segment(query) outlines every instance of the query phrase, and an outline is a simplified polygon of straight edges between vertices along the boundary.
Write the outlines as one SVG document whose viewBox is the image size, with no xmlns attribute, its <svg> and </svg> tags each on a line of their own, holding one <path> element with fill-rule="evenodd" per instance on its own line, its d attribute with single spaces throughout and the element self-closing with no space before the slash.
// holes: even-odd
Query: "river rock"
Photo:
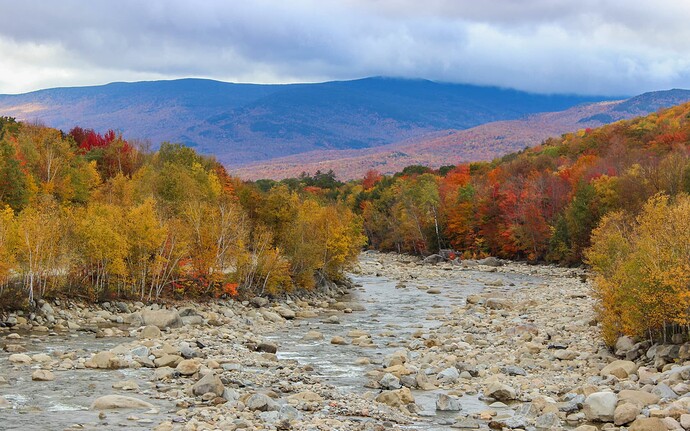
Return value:
<svg viewBox="0 0 690 431">
<path fill-rule="evenodd" d="M 250 304 L 257 308 L 265 307 L 269 304 L 269 300 L 263 297 L 259 297 L 257 296 L 250 299 Z"/>
<path fill-rule="evenodd" d="M 631 425 L 628 429 L 630 431 L 667 431 L 668 429 L 662 420 L 658 418 L 637 418 Z"/>
<path fill-rule="evenodd" d="M 276 312 L 283 318 L 289 320 L 293 319 L 296 317 L 296 313 L 292 310 L 286 307 L 277 307 Z"/>
<path fill-rule="evenodd" d="M 95 354 L 85 365 L 89 368 L 108 369 L 116 369 L 121 367 L 121 362 L 117 356 L 112 352 L 108 351 L 104 351 Z"/>
<path fill-rule="evenodd" d="M 512 307 L 512 304 L 510 300 L 503 298 L 489 298 L 485 300 L 484 304 L 487 308 L 491 309 L 496 310 L 508 309 Z"/>
<path fill-rule="evenodd" d="M 614 420 L 614 414 L 618 400 L 617 394 L 610 392 L 595 392 L 586 397 L 583 408 L 586 418 L 591 421 L 610 422 Z"/>
<path fill-rule="evenodd" d="M 114 389 L 118 389 L 126 391 L 134 391 L 139 390 L 139 385 L 133 380 L 126 380 L 124 381 L 118 381 L 112 384 L 112 388 Z"/>
<path fill-rule="evenodd" d="M 323 402 L 323 398 L 318 394 L 312 391 L 307 390 L 287 397 L 287 400 L 296 404 L 305 402 L 312 403 L 319 403 Z"/>
<path fill-rule="evenodd" d="M 25 354 L 21 353 L 17 353 L 9 356 L 8 361 L 15 364 L 30 364 L 32 361 L 31 357 Z"/>
<path fill-rule="evenodd" d="M 398 389 L 402 387 L 399 378 L 390 373 L 385 373 L 379 381 L 380 386 L 384 389 Z"/>
<path fill-rule="evenodd" d="M 542 430 L 551 430 L 560 428 L 561 421 L 556 413 L 550 412 L 542 415 L 537 418 L 535 422 L 535 428 Z"/>
<path fill-rule="evenodd" d="M 598 431 L 598 429 L 596 426 L 590 425 L 582 425 L 572 430 L 575 431 Z"/>
<path fill-rule="evenodd" d="M 454 383 L 460 378 L 460 374 L 456 367 L 449 367 L 439 372 L 437 376 L 437 380 L 441 383 L 445 383 L 450 384 Z"/>
<path fill-rule="evenodd" d="M 142 317 L 145 325 L 152 325 L 161 329 L 168 328 L 178 328 L 184 325 L 183 324 L 181 317 L 177 311 L 171 310 L 149 310 L 147 309 L 142 311 Z"/>
<path fill-rule="evenodd" d="M 8 344 L 4 346 L 3 350 L 9 353 L 23 353 L 27 351 L 27 350 L 23 345 L 17 344 Z"/>
<path fill-rule="evenodd" d="M 409 388 L 405 387 L 396 390 L 384 391 L 377 396 L 376 401 L 390 406 L 398 408 L 403 407 L 409 404 L 414 403 L 414 398 Z"/>
<path fill-rule="evenodd" d="M 308 341 L 315 341 L 322 340 L 324 337 L 322 333 L 314 330 L 310 330 L 312 331 L 309 331 L 304 335 L 303 340 Z"/>
<path fill-rule="evenodd" d="M 188 359 L 179 362 L 175 369 L 182 375 L 187 376 L 192 375 L 199 371 L 200 365 L 196 360 Z"/>
<path fill-rule="evenodd" d="M 656 404 L 660 401 L 660 397 L 655 394 L 643 391 L 635 390 L 621 390 L 618 395 L 620 401 L 623 402 L 633 403 L 637 405 L 642 408 L 646 406 Z"/>
<path fill-rule="evenodd" d="M 346 345 L 349 343 L 342 337 L 338 336 L 334 336 L 331 340 L 330 343 L 336 345 Z"/>
<path fill-rule="evenodd" d="M 640 413 L 641 410 L 639 406 L 633 403 L 622 403 L 617 406 L 614 412 L 614 425 L 619 426 L 624 425 L 631 422 L 635 420 Z"/>
<path fill-rule="evenodd" d="M 264 352 L 274 354 L 276 353 L 278 348 L 277 344 L 270 342 L 262 342 L 256 347 L 256 351 L 260 352 Z"/>
<path fill-rule="evenodd" d="M 254 411 L 276 411 L 280 409 L 276 402 L 266 395 L 259 393 L 253 393 L 245 402 L 245 404 L 248 409 Z"/>
<path fill-rule="evenodd" d="M 625 360 L 617 360 L 607 365 L 601 370 L 600 375 L 604 377 L 612 375 L 620 379 L 624 379 L 633 374 L 637 371 L 638 367 L 634 362 Z"/>
<path fill-rule="evenodd" d="M 503 265 L 503 261 L 502 263 L 498 258 L 494 257 L 486 257 L 488 258 L 481 259 L 476 262 L 480 265 L 495 267 L 498 267 Z"/>
<path fill-rule="evenodd" d="M 155 407 L 152 404 L 136 398 L 118 395 L 107 395 L 96 399 L 90 406 L 91 411 L 92 410 L 121 409 L 151 409 Z"/>
<path fill-rule="evenodd" d="M 635 344 L 631 337 L 626 336 L 622 336 L 617 339 L 615 346 L 615 351 L 617 356 L 626 356 L 627 352 L 631 351 L 635 348 Z"/>
<path fill-rule="evenodd" d="M 498 382 L 494 382 L 489 384 L 484 392 L 485 396 L 493 398 L 499 401 L 508 401 L 516 399 L 517 395 L 516 390 L 509 386 L 505 384 Z"/>
<path fill-rule="evenodd" d="M 572 360 L 576 359 L 579 355 L 579 353 L 572 350 L 566 349 L 560 349 L 562 350 L 557 350 L 553 353 L 554 357 L 560 360 Z"/>
<path fill-rule="evenodd" d="M 437 395 L 436 404 L 436 410 L 441 411 L 457 411 L 461 410 L 461 403 L 459 398 L 442 393 Z"/>
<path fill-rule="evenodd" d="M 161 337 L 161 332 L 158 326 L 150 325 L 149 326 L 145 326 L 141 331 L 139 335 L 140 338 L 145 339 L 157 339 Z"/>
<path fill-rule="evenodd" d="M 166 354 L 161 357 L 154 360 L 155 367 L 175 367 L 183 360 L 182 356 L 170 354 Z"/>
<path fill-rule="evenodd" d="M 201 396 L 207 393 L 213 393 L 218 396 L 222 396 L 224 392 L 224 386 L 222 381 L 217 376 L 212 373 L 208 373 L 200 380 L 192 386 L 193 394 L 197 396 Z"/>
<path fill-rule="evenodd" d="M 55 375 L 51 372 L 52 371 L 39 369 L 33 372 L 31 378 L 35 381 L 51 381 L 55 380 Z"/>
</svg>

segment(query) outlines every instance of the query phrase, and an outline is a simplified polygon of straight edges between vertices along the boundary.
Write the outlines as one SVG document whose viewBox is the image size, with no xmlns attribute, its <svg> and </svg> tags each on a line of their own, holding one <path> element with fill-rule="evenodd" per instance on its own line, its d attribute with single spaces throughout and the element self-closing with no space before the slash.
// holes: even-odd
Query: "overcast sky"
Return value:
<svg viewBox="0 0 690 431">
<path fill-rule="evenodd" d="M 172 0 L 0 0 L 0 93 L 15 93 L 50 87 L 102 84 L 110 82 L 199 77 L 238 82 L 277 83 L 351 79 L 378 75 L 432 79 L 439 81 L 494 85 L 544 93 L 562 92 L 586 94 L 630 95 L 652 90 L 690 87 L 690 1 L 682 0 L 339 0 L 196 0 L 192 1 Z"/>
</svg>

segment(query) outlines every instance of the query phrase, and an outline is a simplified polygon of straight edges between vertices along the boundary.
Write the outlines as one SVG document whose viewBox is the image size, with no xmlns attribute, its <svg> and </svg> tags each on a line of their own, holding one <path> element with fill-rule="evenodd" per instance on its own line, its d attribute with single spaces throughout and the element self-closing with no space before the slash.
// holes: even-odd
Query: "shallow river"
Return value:
<svg viewBox="0 0 690 431">
<path fill-rule="evenodd" d="M 501 281 L 506 284 L 515 284 L 505 289 L 513 289 L 546 282 L 541 278 L 516 274 L 464 271 L 459 274 L 453 270 L 453 276 L 446 279 L 429 279 L 419 278 L 405 282 L 406 288 L 396 288 L 397 282 L 383 277 L 351 275 L 352 281 L 359 286 L 341 300 L 361 303 L 366 310 L 348 314 L 338 314 L 339 324 L 325 323 L 324 317 L 302 320 L 298 326 L 269 337 L 279 344 L 278 357 L 312 365 L 317 376 L 344 391 L 362 393 L 373 390 L 365 387 L 367 370 L 381 369 L 381 361 L 388 355 L 403 348 L 414 332 L 442 325 L 434 316 L 449 313 L 453 307 L 463 306 L 468 295 L 481 292 L 486 282 Z M 413 390 L 415 401 L 423 410 L 420 421 L 411 429 L 430 430 L 448 430 L 459 412 L 436 412 L 435 405 L 437 394 L 444 390 L 428 391 Z M 346 334 L 356 328 L 370 333 L 376 347 L 362 347 L 354 345 L 330 345 L 331 337 L 338 336 L 346 338 Z M 489 409 L 488 405 L 475 396 L 466 395 L 461 398 L 463 414 L 478 412 Z M 323 333 L 325 339 L 318 341 L 304 341 L 303 337 L 310 329 Z M 371 360 L 371 365 L 356 365 L 356 359 L 365 356 Z M 425 288 L 440 288 L 441 294 L 428 294 Z M 512 409 L 499 409 L 499 414 L 512 415 Z"/>
<path fill-rule="evenodd" d="M 449 313 L 453 307 L 464 305 L 467 296 L 481 291 L 486 282 L 501 280 L 506 284 L 515 284 L 509 290 L 536 283 L 543 283 L 544 279 L 513 274 L 472 271 L 454 271 L 445 279 L 415 279 L 405 283 L 406 288 L 396 288 L 397 282 L 382 277 L 353 275 L 352 280 L 359 286 L 341 300 L 361 303 L 366 309 L 348 314 L 337 313 L 340 324 L 323 323 L 327 316 L 297 321 L 291 328 L 267 336 L 279 344 L 278 358 L 291 359 L 314 366 L 314 374 L 343 391 L 361 393 L 371 390 L 364 387 L 367 381 L 366 372 L 379 368 L 383 358 L 405 346 L 415 331 L 424 331 L 441 324 L 434 316 Z M 154 404 L 157 410 L 146 412 L 108 412 L 106 418 L 99 418 L 97 412 L 87 410 L 90 404 L 98 396 L 117 392 L 110 389 L 116 380 L 135 380 L 143 391 L 143 395 L 156 393 L 150 386 L 150 369 L 105 371 L 87 369 L 79 370 L 56 371 L 57 380 L 50 382 L 31 382 L 31 371 L 23 367 L 13 367 L 6 361 L 10 353 L 0 352 L 0 373 L 9 383 L 0 384 L 0 394 L 10 402 L 12 408 L 0 409 L 0 430 L 120 429 L 151 429 L 152 424 L 175 418 L 176 408 L 170 401 L 138 396 Z M 68 335 L 40 336 L 25 334 L 23 342 L 29 355 L 56 351 L 79 351 L 79 356 L 90 356 L 85 352 L 103 351 L 122 343 L 128 339 L 108 338 L 97 339 L 90 332 Z M 448 430 L 458 412 L 435 412 L 436 395 L 439 391 L 413 391 L 417 403 L 423 410 L 419 421 L 410 428 L 424 430 Z M 352 329 L 363 330 L 371 334 L 375 347 L 329 344 L 333 336 L 344 336 Z M 477 396 L 462 396 L 462 413 L 479 412 L 488 408 Z M 325 334 L 322 341 L 304 341 L 303 337 L 311 329 Z M 418 287 L 440 288 L 441 294 L 430 294 Z M 357 365 L 356 360 L 362 357 L 370 358 L 370 365 Z M 499 413 L 510 414 L 510 408 L 504 411 Z"/>
</svg>

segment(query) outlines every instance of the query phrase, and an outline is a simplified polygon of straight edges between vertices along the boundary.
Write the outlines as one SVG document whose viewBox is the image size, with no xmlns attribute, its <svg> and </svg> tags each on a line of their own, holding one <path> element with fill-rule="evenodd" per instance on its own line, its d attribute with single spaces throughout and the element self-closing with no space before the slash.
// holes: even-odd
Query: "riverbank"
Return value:
<svg viewBox="0 0 690 431">
<path fill-rule="evenodd" d="M 683 424 L 689 405 L 686 368 L 673 368 L 663 360 L 681 362 L 681 347 L 640 359 L 644 346 L 621 346 L 621 352 L 639 362 L 616 362 L 600 340 L 584 271 L 486 260 L 478 262 L 425 264 L 414 257 L 365 252 L 352 276 L 366 286 L 353 289 L 331 286 L 328 292 L 272 303 L 258 298 L 249 302 L 223 301 L 166 309 L 135 303 L 113 303 L 91 308 L 77 303 L 45 304 L 36 316 L 10 316 L 12 327 L 0 329 L 4 351 L 0 356 L 0 419 L 12 429 L 68 429 L 122 429 L 192 430 L 201 429 L 312 430 L 445 429 L 548 429 L 573 428 L 590 421 L 603 429 L 624 429 L 639 416 L 651 417 L 631 427 Z M 336 356 L 359 366 L 362 388 L 340 388 L 318 368 Z M 366 297 L 367 282 L 389 284 L 387 301 L 375 304 Z M 309 342 L 308 361 L 289 359 L 284 352 L 298 353 Z M 425 403 L 430 399 L 438 414 L 432 419 Z M 653 361 L 659 370 L 637 366 Z M 371 330 L 352 329 L 369 321 Z M 424 312 L 421 317 L 411 311 L 415 306 Z M 406 322 L 405 315 L 414 316 L 415 322 Z"/>
</svg>

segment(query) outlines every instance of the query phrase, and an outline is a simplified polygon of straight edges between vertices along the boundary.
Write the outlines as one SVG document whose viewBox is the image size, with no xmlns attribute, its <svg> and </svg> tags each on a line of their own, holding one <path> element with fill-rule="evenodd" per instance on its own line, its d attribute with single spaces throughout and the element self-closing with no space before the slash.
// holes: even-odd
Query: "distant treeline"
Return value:
<svg viewBox="0 0 690 431">
<path fill-rule="evenodd" d="M 599 298 L 606 339 L 611 344 L 619 334 L 668 338 L 672 332 L 687 332 L 690 316 L 690 209 L 690 103 L 644 117 L 616 123 L 593 130 L 587 129 L 545 141 L 542 145 L 489 162 L 464 164 L 432 170 L 422 166 L 411 166 L 392 176 L 371 171 L 361 180 L 338 185 L 332 173 L 302 176 L 282 183 L 296 189 L 327 187 L 315 193 L 334 197 L 362 218 L 370 248 L 423 255 L 450 248 L 467 258 L 491 255 L 511 259 L 552 262 L 567 265 L 590 263 L 597 274 L 596 293 Z M 262 188 L 278 184 L 264 180 Z"/>
</svg>

